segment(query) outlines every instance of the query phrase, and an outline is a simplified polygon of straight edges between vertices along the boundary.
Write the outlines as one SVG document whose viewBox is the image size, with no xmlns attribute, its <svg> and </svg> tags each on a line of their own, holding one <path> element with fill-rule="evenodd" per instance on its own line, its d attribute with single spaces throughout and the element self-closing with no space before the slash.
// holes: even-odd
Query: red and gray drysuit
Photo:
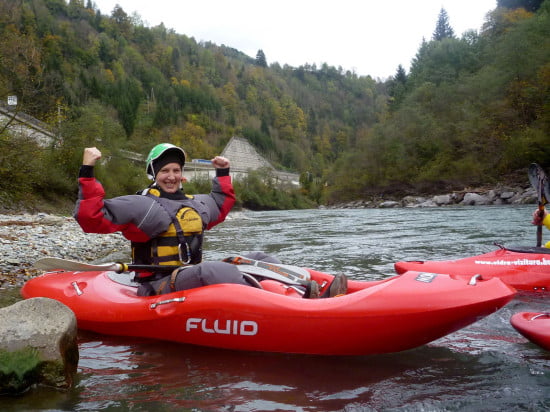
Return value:
<svg viewBox="0 0 550 412">
<path fill-rule="evenodd" d="M 228 169 L 216 169 L 216 176 L 212 181 L 213 186 L 210 194 L 204 194 L 189 196 L 180 191 L 173 194 L 164 192 L 157 187 L 145 190 L 142 194 L 121 196 L 105 200 L 105 192 L 100 182 L 95 179 L 92 166 L 82 165 L 79 174 L 79 196 L 73 215 L 85 233 L 113 233 L 119 231 L 132 242 L 133 263 L 159 265 L 170 265 L 199 264 L 202 259 L 202 248 L 203 232 L 224 221 L 235 202 L 235 196 Z M 231 283 L 242 283 L 239 271 L 230 270 L 234 273 L 239 273 L 239 280 Z"/>
</svg>

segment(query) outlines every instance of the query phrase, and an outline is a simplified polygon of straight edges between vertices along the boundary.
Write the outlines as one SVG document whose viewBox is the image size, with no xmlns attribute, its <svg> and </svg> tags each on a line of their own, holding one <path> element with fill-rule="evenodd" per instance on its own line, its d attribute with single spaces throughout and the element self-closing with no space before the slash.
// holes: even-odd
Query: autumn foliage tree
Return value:
<svg viewBox="0 0 550 412">
<path fill-rule="evenodd" d="M 506 8 L 510 9 L 514 9 L 521 8 L 525 9 L 526 11 L 533 12 L 537 11 L 540 7 L 544 0 L 497 0 L 497 6 Z"/>
</svg>

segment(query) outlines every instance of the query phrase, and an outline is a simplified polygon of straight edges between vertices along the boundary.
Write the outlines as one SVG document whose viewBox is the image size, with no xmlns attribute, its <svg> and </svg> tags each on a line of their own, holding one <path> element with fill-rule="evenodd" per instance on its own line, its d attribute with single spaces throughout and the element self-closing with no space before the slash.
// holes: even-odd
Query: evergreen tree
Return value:
<svg viewBox="0 0 550 412">
<path fill-rule="evenodd" d="M 447 13 L 445 9 L 441 8 L 435 30 L 433 34 L 433 40 L 438 41 L 447 38 L 454 38 L 454 31 L 449 23 L 449 18 Z"/>
<path fill-rule="evenodd" d="M 397 69 L 396 73 L 389 83 L 389 94 L 391 98 L 389 105 L 390 109 L 393 111 L 399 106 L 402 101 L 405 94 L 406 89 L 407 75 L 405 70 L 401 64 L 400 64 Z"/>
<path fill-rule="evenodd" d="M 407 75 L 405 70 L 401 64 L 400 64 L 397 69 L 396 74 L 394 77 L 394 80 L 399 83 L 404 84 L 405 84 L 407 79 Z"/>
<path fill-rule="evenodd" d="M 265 54 L 264 54 L 263 50 L 259 49 L 256 55 L 255 64 L 260 67 L 267 67 L 267 63 Z"/>
</svg>

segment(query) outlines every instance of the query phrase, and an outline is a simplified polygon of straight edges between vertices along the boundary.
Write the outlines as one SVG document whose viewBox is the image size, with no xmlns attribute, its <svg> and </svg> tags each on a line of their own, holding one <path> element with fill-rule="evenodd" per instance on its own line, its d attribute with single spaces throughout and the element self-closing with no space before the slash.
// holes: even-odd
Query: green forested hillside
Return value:
<svg viewBox="0 0 550 412">
<path fill-rule="evenodd" d="M 349 185 L 362 187 L 367 192 L 394 187 L 427 188 L 441 182 L 460 188 L 468 184 L 490 183 L 517 169 L 524 168 L 534 160 L 548 167 L 550 159 L 550 2 L 546 0 L 535 14 L 519 9 L 497 8 L 490 16 L 481 33 L 467 33 L 460 38 L 445 35 L 438 40 L 425 41 L 419 48 L 408 75 L 404 75 L 402 67 L 393 78 L 388 113 L 357 145 L 357 150 L 341 157 L 342 166 L 331 182 L 346 193 Z M 351 181 L 345 170 L 345 164 L 353 164 L 358 172 L 355 180 Z"/>
<path fill-rule="evenodd" d="M 207 158 L 220 152 L 232 135 L 244 136 L 277 167 L 299 172 L 303 175 L 301 195 L 320 203 L 367 197 L 373 194 L 427 190 L 443 184 L 461 186 L 491 182 L 534 161 L 550 166 L 549 140 L 550 38 L 550 1 L 500 1 L 480 33 L 472 32 L 456 38 L 443 13 L 434 25 L 434 37 L 424 41 L 409 69 L 399 67 L 388 80 L 376 80 L 327 65 L 294 67 L 271 64 L 261 49 L 254 58 L 222 45 L 203 43 L 161 25 L 147 28 L 137 15 L 130 16 L 118 6 L 107 15 L 96 9 L 90 0 L 0 0 L 0 97 L 18 95 L 18 109 L 53 125 L 59 140 L 47 151 L 7 134 L 0 123 L 0 192 L 74 197 L 74 182 L 84 146 L 97 145 L 107 156 L 117 159 L 120 148 L 144 153 L 156 143 L 167 140 L 184 147 L 192 158 Z M 110 195 L 135 190 L 144 184 L 144 171 L 125 162 L 107 162 L 98 172 Z"/>
</svg>

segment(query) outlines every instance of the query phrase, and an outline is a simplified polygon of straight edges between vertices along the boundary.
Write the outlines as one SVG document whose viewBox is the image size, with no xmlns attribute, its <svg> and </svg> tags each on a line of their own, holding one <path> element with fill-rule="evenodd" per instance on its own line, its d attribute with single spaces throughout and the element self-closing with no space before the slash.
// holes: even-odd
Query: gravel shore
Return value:
<svg viewBox="0 0 550 412">
<path fill-rule="evenodd" d="M 120 234 L 85 234 L 73 218 L 42 213 L 13 215 L 9 214 L 0 214 L 0 288 L 13 287 L 19 287 L 30 278 L 43 273 L 32 268 L 33 263 L 37 260 L 44 257 L 52 257 L 75 260 L 91 263 L 122 260 L 129 261 L 130 251 L 129 241 Z"/>
</svg>

